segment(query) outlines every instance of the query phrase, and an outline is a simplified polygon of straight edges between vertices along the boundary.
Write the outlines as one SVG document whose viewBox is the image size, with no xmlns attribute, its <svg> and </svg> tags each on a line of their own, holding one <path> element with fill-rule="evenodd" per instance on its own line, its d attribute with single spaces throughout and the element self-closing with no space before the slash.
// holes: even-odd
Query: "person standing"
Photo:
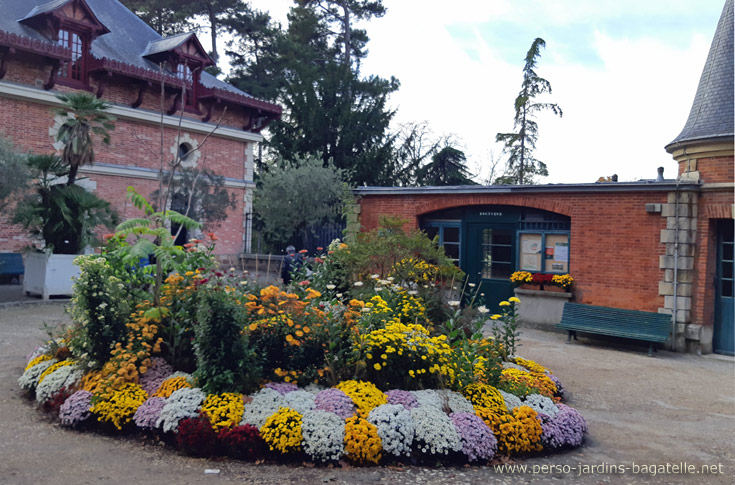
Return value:
<svg viewBox="0 0 735 485">
<path fill-rule="evenodd" d="M 300 255 L 296 251 L 294 246 L 290 245 L 286 249 L 286 253 L 281 270 L 281 275 L 284 285 L 290 284 L 293 272 L 297 270 L 301 267 L 302 261 Z"/>
</svg>

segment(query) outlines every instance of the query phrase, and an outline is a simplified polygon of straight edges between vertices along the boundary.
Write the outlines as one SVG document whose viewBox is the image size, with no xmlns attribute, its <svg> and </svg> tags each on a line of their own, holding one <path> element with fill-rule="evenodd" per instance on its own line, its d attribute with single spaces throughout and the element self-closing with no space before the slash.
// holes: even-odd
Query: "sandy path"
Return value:
<svg viewBox="0 0 735 485">
<path fill-rule="evenodd" d="M 41 322 L 57 324 L 67 320 L 60 305 L 0 309 L 0 484 L 141 484 L 257 483 L 262 484 L 306 483 L 432 483 L 463 484 L 553 482 L 564 480 L 585 483 L 735 483 L 735 360 L 729 357 L 683 355 L 660 351 L 656 358 L 647 357 L 644 349 L 612 349 L 584 339 L 581 345 L 564 345 L 564 335 L 525 329 L 519 353 L 552 369 L 569 392 L 567 403 L 580 410 L 590 425 L 589 441 L 580 449 L 516 462 L 542 471 L 541 467 L 568 466 L 570 470 L 536 474 L 501 473 L 489 468 L 472 467 L 455 469 L 406 467 L 402 469 L 376 468 L 332 469 L 266 465 L 189 458 L 163 447 L 143 444 L 139 441 L 66 430 L 49 421 L 21 394 L 16 381 L 25 363 L 25 356 L 44 338 Z M 722 475 L 633 473 L 631 469 L 618 476 L 610 466 L 672 465 L 683 462 L 694 465 L 699 472 L 702 465 L 721 465 Z M 579 476 L 581 465 L 599 470 L 608 472 Z M 205 469 L 220 469 L 218 475 L 205 475 Z"/>
</svg>

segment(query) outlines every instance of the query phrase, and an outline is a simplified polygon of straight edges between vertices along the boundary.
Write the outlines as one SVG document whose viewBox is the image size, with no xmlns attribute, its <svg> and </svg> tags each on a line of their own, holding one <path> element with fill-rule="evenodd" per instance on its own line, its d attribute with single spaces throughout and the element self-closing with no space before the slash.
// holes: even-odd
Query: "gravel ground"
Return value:
<svg viewBox="0 0 735 485">
<path fill-rule="evenodd" d="M 16 382 L 25 365 L 25 356 L 45 338 L 41 323 L 56 324 L 66 322 L 62 303 L 38 306 L 0 308 L 0 484 L 136 484 L 144 482 L 162 484 L 254 483 L 261 484 L 306 483 L 363 484 L 383 483 L 398 484 L 432 483 L 441 484 L 542 483 L 568 480 L 580 483 L 735 483 L 735 360 L 727 357 L 683 355 L 660 351 L 654 359 L 646 356 L 644 348 L 609 347 L 603 342 L 583 338 L 580 344 L 564 345 L 565 335 L 533 329 L 524 330 L 520 354 L 552 369 L 568 391 L 567 403 L 581 411 L 591 428 L 585 445 L 576 450 L 515 461 L 511 464 L 527 466 L 528 473 L 496 470 L 492 467 L 434 468 L 411 467 L 319 468 L 288 465 L 256 465 L 232 461 L 188 458 L 169 448 L 144 442 L 135 437 L 124 438 L 72 431 L 61 428 L 36 409 L 35 403 L 23 397 Z M 651 466 L 672 467 L 685 462 L 701 473 L 679 474 L 652 473 Z M 702 465 L 712 466 L 716 474 L 701 474 Z M 622 475 L 614 467 L 628 467 Z M 206 474 L 209 469 L 219 470 L 218 474 Z"/>
</svg>

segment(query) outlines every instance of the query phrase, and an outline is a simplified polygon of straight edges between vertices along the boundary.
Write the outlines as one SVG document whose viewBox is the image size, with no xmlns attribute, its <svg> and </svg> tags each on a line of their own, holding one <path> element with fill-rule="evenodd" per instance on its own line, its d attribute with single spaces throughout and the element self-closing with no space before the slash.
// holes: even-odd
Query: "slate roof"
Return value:
<svg viewBox="0 0 735 485">
<path fill-rule="evenodd" d="M 108 59 L 151 71 L 155 73 L 159 71 L 159 65 L 143 57 L 150 44 L 161 48 L 171 42 L 176 44 L 189 34 L 178 35 L 165 39 L 117 0 L 84 0 L 99 21 L 111 31 L 96 38 L 91 44 L 91 55 L 97 59 Z M 27 37 L 32 41 L 36 40 L 53 45 L 53 40 L 31 27 L 19 21 L 28 17 L 51 11 L 71 0 L 2 0 L 2 13 L 0 17 L 0 31 Z M 200 77 L 200 84 L 205 87 L 223 91 L 236 96 L 248 98 L 256 105 L 277 112 L 281 111 L 279 106 L 259 100 L 203 71 Z"/>
<path fill-rule="evenodd" d="M 159 53 L 166 52 L 174 49 L 185 43 L 194 33 L 192 32 L 187 32 L 152 41 L 150 41 L 141 55 L 144 57 Z"/>
<path fill-rule="evenodd" d="M 72 0 L 54 0 L 49 2 L 35 7 L 22 18 L 17 20 L 25 20 L 33 17 L 37 15 L 52 11 L 66 4 Z"/>
<path fill-rule="evenodd" d="M 734 134 L 734 99 L 733 92 L 734 88 L 733 79 L 734 61 L 733 38 L 734 34 L 733 25 L 733 0 L 726 0 L 702 74 L 690 113 L 682 132 L 665 148 L 671 152 L 673 145 L 702 140 L 725 138 L 732 138 Z"/>
</svg>

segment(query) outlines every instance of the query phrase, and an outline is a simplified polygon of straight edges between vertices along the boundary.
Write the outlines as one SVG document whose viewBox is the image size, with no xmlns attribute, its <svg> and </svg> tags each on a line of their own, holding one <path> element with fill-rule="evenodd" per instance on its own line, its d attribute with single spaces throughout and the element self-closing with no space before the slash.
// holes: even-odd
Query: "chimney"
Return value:
<svg viewBox="0 0 735 485">
<path fill-rule="evenodd" d="M 664 180 L 663 174 L 664 172 L 664 167 L 658 167 L 657 171 L 657 175 L 656 182 L 663 182 Z"/>
</svg>

